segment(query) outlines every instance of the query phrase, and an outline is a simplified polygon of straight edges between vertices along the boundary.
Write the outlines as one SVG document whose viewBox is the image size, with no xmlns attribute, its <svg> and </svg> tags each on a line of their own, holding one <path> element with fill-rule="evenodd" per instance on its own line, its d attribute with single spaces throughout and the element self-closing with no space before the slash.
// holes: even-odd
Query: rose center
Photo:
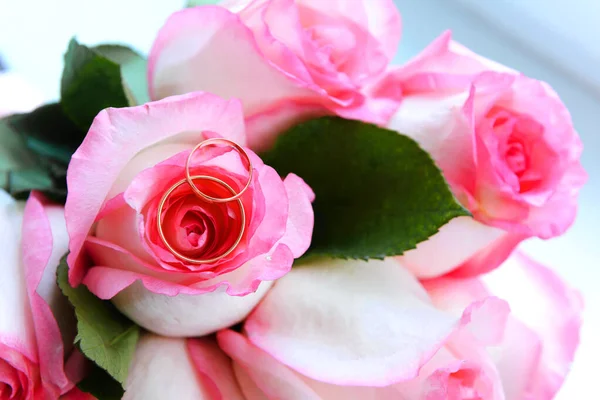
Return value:
<svg viewBox="0 0 600 400">
<path fill-rule="evenodd" d="M 207 239 L 207 229 L 206 224 L 203 218 L 195 212 L 188 212 L 183 219 L 181 225 L 181 229 L 185 232 L 185 237 L 190 246 L 194 248 L 202 247 L 205 243 Z"/>
<path fill-rule="evenodd" d="M 206 230 L 202 227 L 198 225 L 195 225 L 190 227 L 190 226 L 186 227 L 186 232 L 188 241 L 193 247 L 197 247 L 198 245 L 199 240 L 201 236 L 205 231 Z"/>
<path fill-rule="evenodd" d="M 482 398 L 477 387 L 478 386 L 477 377 L 477 371 L 470 369 L 460 369 L 460 370 L 450 374 L 448 383 L 449 387 L 449 392 L 453 394 L 453 398 L 477 400 Z"/>
<path fill-rule="evenodd" d="M 508 166 L 518 177 L 521 177 L 527 168 L 527 158 L 525 154 L 525 150 L 523 144 L 517 141 L 513 141 L 508 144 L 507 149 L 505 153 L 505 159 Z"/>
</svg>

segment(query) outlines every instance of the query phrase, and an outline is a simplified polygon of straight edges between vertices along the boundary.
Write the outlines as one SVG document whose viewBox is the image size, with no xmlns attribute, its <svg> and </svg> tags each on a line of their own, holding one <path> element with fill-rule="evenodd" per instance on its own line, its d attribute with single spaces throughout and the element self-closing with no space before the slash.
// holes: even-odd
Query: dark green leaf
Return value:
<svg viewBox="0 0 600 400">
<path fill-rule="evenodd" d="M 261 155 L 265 163 L 272 166 L 283 176 L 292 172 L 303 178 L 312 188 L 317 196 L 314 205 L 315 225 L 311 248 L 307 254 L 325 255 L 344 258 L 368 259 L 399 255 L 436 233 L 440 227 L 456 216 L 470 215 L 454 198 L 441 173 L 429 156 L 411 139 L 403 135 L 362 122 L 326 117 L 300 124 L 281 136 L 272 150 Z"/>
<path fill-rule="evenodd" d="M 52 103 L 40 107 L 32 112 L 25 114 L 19 114 L 9 117 L 9 122 L 14 131 L 18 132 L 20 136 L 24 137 L 27 143 L 27 147 L 33 151 L 36 155 L 49 158 L 63 163 L 68 164 L 73 153 L 79 146 L 85 136 L 85 132 L 78 128 L 64 113 L 60 105 L 56 103 Z"/>
<path fill-rule="evenodd" d="M 91 370 L 82 381 L 77 384 L 77 387 L 84 392 L 92 394 L 97 400 L 121 400 L 124 393 L 123 386 L 113 378 L 103 369 L 94 364 Z"/>
<path fill-rule="evenodd" d="M 126 380 L 129 368 L 140 333 L 140 328 L 134 323 L 121 314 L 110 302 L 101 300 L 95 296 L 82 284 L 76 288 L 71 287 L 68 281 L 68 268 L 65 255 L 61 261 L 57 271 L 57 279 L 59 287 L 74 307 L 77 320 L 77 336 L 75 340 L 83 354 L 105 370 L 119 383 L 124 384 Z"/>
<path fill-rule="evenodd" d="M 26 196 L 30 190 L 38 190 L 42 191 L 53 200 L 63 202 L 66 196 L 66 170 L 72 154 L 83 140 L 84 132 L 78 129 L 64 113 L 60 105 L 55 103 L 43 106 L 29 113 L 12 115 L 0 120 L 0 187 L 16 197 L 21 198 Z"/>
<path fill-rule="evenodd" d="M 121 72 L 123 79 L 123 83 L 127 92 L 133 97 L 130 101 L 130 105 L 137 105 L 146 103 L 150 101 L 147 82 L 147 60 L 140 54 L 128 47 L 120 45 L 101 45 L 94 48 L 94 50 L 121 66 Z"/>
<path fill-rule="evenodd" d="M 119 64 L 105 57 L 98 52 L 78 43 L 75 39 L 72 39 L 65 55 L 65 63 L 61 83 L 61 104 L 67 115 L 83 130 L 87 131 L 95 116 L 102 110 L 108 107 L 125 107 L 129 105 L 128 99 L 123 84 L 123 80 Z"/>
</svg>

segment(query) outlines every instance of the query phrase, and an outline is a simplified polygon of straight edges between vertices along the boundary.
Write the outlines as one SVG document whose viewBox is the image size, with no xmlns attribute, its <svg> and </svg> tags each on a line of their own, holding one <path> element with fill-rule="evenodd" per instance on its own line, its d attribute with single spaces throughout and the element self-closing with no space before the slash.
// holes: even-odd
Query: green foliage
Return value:
<svg viewBox="0 0 600 400">
<path fill-rule="evenodd" d="M 19 199 L 26 197 L 30 190 L 39 190 L 55 201 L 64 203 L 67 194 L 66 179 L 66 171 L 72 155 L 80 145 L 95 116 L 105 107 L 121 107 L 149 102 L 146 80 L 146 60 L 136 52 L 124 46 L 116 45 L 103 45 L 92 49 L 71 40 L 66 56 L 61 85 L 61 103 L 47 104 L 29 113 L 12 115 L 0 120 L 0 187 Z"/>
<path fill-rule="evenodd" d="M 303 178 L 317 194 L 314 204 L 315 226 L 311 247 L 307 254 L 359 259 L 380 258 L 402 254 L 437 232 L 440 227 L 456 216 L 470 215 L 455 199 L 441 173 L 429 156 L 411 139 L 395 132 L 357 121 L 328 117 L 317 119 L 298 125 L 281 136 L 272 149 L 262 155 L 264 162 L 272 166 L 283 176 L 292 172 Z"/>
<path fill-rule="evenodd" d="M 16 197 L 25 197 L 30 190 L 40 190 L 56 201 L 63 202 L 66 197 L 66 170 L 71 156 L 83 139 L 85 133 L 76 126 L 65 114 L 59 104 L 53 103 L 41 107 L 27 114 L 15 114 L 0 120 L 0 187 Z"/>
<path fill-rule="evenodd" d="M 147 72 L 147 60 L 137 52 L 128 47 L 120 45 L 101 45 L 92 49 L 110 60 L 116 63 L 120 66 L 124 89 L 129 98 L 130 105 L 137 105 L 146 103 L 150 101 L 148 89 Z"/>
<path fill-rule="evenodd" d="M 97 400 L 121 400 L 124 394 L 123 386 L 112 377 L 103 369 L 94 364 L 92 368 L 83 380 L 77 384 L 77 387 L 84 392 L 92 394 Z"/>
<path fill-rule="evenodd" d="M 71 287 L 68 281 L 68 268 L 65 255 L 61 261 L 57 271 L 57 282 L 63 293 L 74 307 L 76 315 L 78 332 L 75 341 L 84 355 L 93 361 L 121 385 L 125 383 L 128 372 L 140 333 L 140 327 L 121 314 L 110 302 L 102 300 L 95 296 L 82 284 L 76 288 Z M 97 384 L 87 383 L 87 387 L 93 387 Z"/>
<path fill-rule="evenodd" d="M 74 123 L 83 130 L 87 131 L 95 116 L 102 110 L 108 107 L 124 107 L 130 105 L 123 84 L 120 65 L 94 50 L 78 43 L 75 39 L 72 39 L 64 58 L 65 62 L 61 83 L 61 103 L 65 112 Z"/>
</svg>

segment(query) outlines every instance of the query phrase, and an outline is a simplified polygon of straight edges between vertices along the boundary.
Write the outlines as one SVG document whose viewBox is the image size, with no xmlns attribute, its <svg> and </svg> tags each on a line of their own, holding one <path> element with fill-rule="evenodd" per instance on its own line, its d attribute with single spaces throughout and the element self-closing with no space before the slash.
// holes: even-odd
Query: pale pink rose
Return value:
<svg viewBox="0 0 600 400">
<path fill-rule="evenodd" d="M 370 88 L 384 73 L 398 46 L 401 29 L 400 15 L 391 0 L 370 1 L 366 0 L 234 0 L 221 2 L 218 6 L 206 6 L 186 9 L 173 14 L 159 33 L 150 53 L 148 75 L 151 98 L 158 99 L 171 95 L 203 90 L 229 98 L 234 97 L 242 100 L 249 127 L 249 146 L 254 149 L 268 146 L 276 133 L 307 116 L 333 113 L 343 117 L 384 124 L 397 107 L 398 100 L 372 97 Z"/>
<path fill-rule="evenodd" d="M 475 375 L 470 381 L 468 376 L 476 359 L 463 364 L 446 355 L 448 344 L 459 335 L 467 335 L 473 326 L 480 329 L 477 333 L 483 341 L 496 341 L 502 331 L 509 307 L 500 299 L 489 297 L 476 301 L 457 315 L 435 309 L 420 283 L 394 259 L 379 261 L 338 261 L 322 259 L 297 268 L 276 283 L 245 323 L 242 335 L 225 329 L 217 334 L 219 345 L 234 361 L 234 369 L 246 399 L 349 399 L 420 399 L 423 391 L 419 383 L 434 373 L 440 382 L 451 380 L 450 372 L 455 373 L 457 381 L 465 380 L 464 385 L 484 385 L 487 394 L 500 391 L 499 378 L 492 373 Z M 441 372 L 431 366 L 434 361 L 446 368 Z"/>
<path fill-rule="evenodd" d="M 504 393 L 506 400 L 545 400 L 554 398 L 568 373 L 578 344 L 581 325 L 581 313 L 583 304 L 580 294 L 569 287 L 550 269 L 532 260 L 520 252 L 516 252 L 499 268 L 479 279 L 443 278 L 426 281 L 425 286 L 435 305 L 441 309 L 452 311 L 459 310 L 474 300 L 491 295 L 497 296 L 509 302 L 511 310 L 501 342 L 488 352 L 501 378 Z M 469 343 L 463 343 L 463 348 L 467 348 Z"/>
<path fill-rule="evenodd" d="M 246 400 L 280 399 L 293 400 L 395 400 L 399 399 L 422 400 L 508 400 L 551 399 L 561 385 L 573 356 L 579 329 L 580 298 L 546 268 L 518 258 L 515 265 L 507 265 L 504 273 L 514 275 L 500 279 L 494 272 L 485 285 L 476 280 L 445 279 L 427 283 L 427 292 L 397 263 L 390 260 L 365 264 L 338 262 L 299 268 L 278 282 L 247 321 L 242 334 L 227 329 L 217 334 L 219 345 L 234 361 L 233 369 Z M 515 314 L 509 314 L 508 304 L 494 295 L 505 295 L 516 274 L 536 298 L 535 307 L 523 296 L 516 304 L 510 303 Z M 326 280 L 326 286 L 319 288 L 322 280 Z M 342 285 L 348 293 L 341 295 Z M 527 317 L 526 323 L 517 319 Z"/>
<path fill-rule="evenodd" d="M 0 117 L 15 113 L 27 112 L 42 104 L 43 99 L 42 95 L 17 73 L 0 73 Z"/>
<path fill-rule="evenodd" d="M 562 234 L 572 223 L 576 214 L 578 192 L 587 177 L 580 163 L 582 144 L 573 127 L 569 113 L 554 91 L 545 83 L 530 78 L 478 56 L 452 41 L 447 32 L 405 66 L 391 72 L 381 85 L 381 91 L 390 96 L 402 96 L 402 104 L 387 126 L 415 139 L 431 155 L 443 172 L 458 199 L 472 212 L 474 218 L 455 218 L 431 238 L 403 255 L 403 261 L 418 277 L 435 277 L 454 270 L 457 274 L 474 275 L 497 267 L 523 239 L 534 236 L 546 239 Z"/>
<path fill-rule="evenodd" d="M 241 198 L 246 216 L 245 230 L 240 243 L 229 255 L 207 264 L 193 264 L 177 258 L 160 239 L 156 223 L 158 205 L 164 193 L 175 183 L 185 177 L 185 162 L 194 145 L 209 137 L 221 136 L 242 145 L 246 142 L 241 104 L 236 100 L 224 100 L 211 94 L 197 92 L 130 108 L 106 109 L 96 117 L 83 143 L 73 156 L 67 174 L 68 194 L 65 209 L 70 238 L 69 273 L 71 285 L 83 283 L 101 299 L 111 299 L 122 312 L 147 329 L 164 335 L 179 336 L 198 336 L 240 322 L 256 304 L 274 280 L 289 272 L 294 259 L 303 254 L 309 246 L 313 228 L 312 191 L 301 179 L 292 173 L 283 179 L 247 148 L 253 167 L 252 184 Z M 242 222 L 238 202 L 210 203 L 201 201 L 186 183 L 176 190 L 164 209 L 163 225 L 166 238 L 183 255 L 197 259 L 212 258 L 230 247 L 237 237 Z M 210 175 L 229 183 L 238 192 L 248 180 L 247 166 L 237 152 L 221 147 L 210 147 L 192 159 L 191 174 Z M 222 190 L 211 195 L 219 197 L 231 196 L 219 187 L 196 182 L 206 191 Z"/>
<path fill-rule="evenodd" d="M 75 369 L 66 368 L 67 355 L 72 354 L 75 331 L 74 316 L 72 310 L 56 284 L 56 269 L 67 248 L 68 240 L 62 207 L 49 205 L 37 194 L 33 193 L 25 205 L 15 201 L 7 194 L 0 190 L 0 240 L 2 260 L 0 264 L 0 399 L 57 399 L 62 395 L 74 393 L 74 381 L 78 380 L 77 365 L 71 364 Z"/>
<path fill-rule="evenodd" d="M 244 400 L 233 372 L 231 361 L 218 347 L 214 338 L 187 339 L 162 337 L 152 334 L 144 334 L 138 343 L 134 357 L 125 386 L 124 400 L 172 399 L 183 400 Z"/>
</svg>

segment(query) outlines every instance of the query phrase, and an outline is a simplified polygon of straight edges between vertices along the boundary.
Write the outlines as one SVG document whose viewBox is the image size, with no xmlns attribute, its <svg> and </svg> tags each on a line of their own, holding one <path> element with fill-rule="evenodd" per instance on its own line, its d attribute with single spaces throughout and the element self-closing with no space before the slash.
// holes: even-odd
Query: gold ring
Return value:
<svg viewBox="0 0 600 400">
<path fill-rule="evenodd" d="M 212 138 L 204 141 L 196 145 L 189 154 L 185 166 L 186 180 L 195 194 L 210 202 L 217 203 L 223 203 L 233 201 L 239 199 L 249 187 L 251 183 L 253 175 L 253 169 L 249 155 L 246 152 L 241 146 L 227 139 L 219 138 Z M 245 185 L 239 193 L 233 192 L 233 197 L 221 198 L 210 196 L 200 191 L 193 181 L 190 171 L 190 165 L 192 157 L 196 151 L 207 146 L 214 145 L 216 144 L 227 144 L 237 151 L 239 155 L 247 161 L 248 167 L 248 180 Z"/>
<path fill-rule="evenodd" d="M 237 200 L 239 207 L 242 221 L 240 230 L 236 240 L 230 248 L 222 254 L 216 257 L 209 259 L 195 259 L 187 257 L 175 250 L 166 238 L 163 229 L 161 220 L 164 206 L 167 200 L 174 190 L 184 184 L 194 180 L 209 180 L 217 183 L 228 190 L 235 195 L 236 193 L 234 189 L 224 181 L 215 177 L 204 175 L 186 176 L 186 178 L 179 181 L 169 188 L 164 194 L 159 204 L 157 212 L 157 225 L 159 236 L 166 247 L 178 258 L 193 264 L 203 264 L 212 263 L 230 254 L 240 243 L 245 230 L 246 217 L 244 208 L 239 193 L 232 199 Z M 209 199 L 207 202 L 211 202 Z"/>
</svg>

